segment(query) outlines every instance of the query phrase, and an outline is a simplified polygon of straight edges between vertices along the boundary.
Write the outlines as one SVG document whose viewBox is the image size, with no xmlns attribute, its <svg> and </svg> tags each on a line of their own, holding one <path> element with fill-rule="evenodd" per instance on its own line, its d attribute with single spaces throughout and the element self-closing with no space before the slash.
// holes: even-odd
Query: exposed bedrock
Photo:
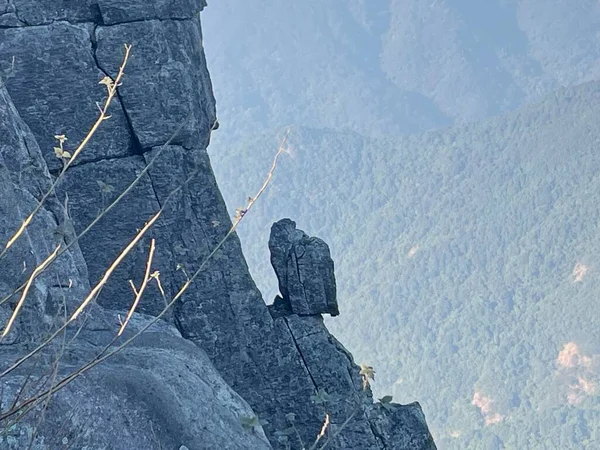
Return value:
<svg viewBox="0 0 600 450">
<path fill-rule="evenodd" d="M 203 50 L 199 11 L 206 5 L 203 0 L 172 1 L 116 0 L 55 1 L 11 0 L 0 6 L 0 74 L 18 114 L 32 131 L 27 142 L 38 142 L 41 150 L 32 168 L 44 175 L 29 176 L 24 168 L 17 168 L 23 192 L 4 207 L 14 215 L 9 224 L 0 214 L 2 237 L 31 209 L 40 193 L 62 166 L 55 154 L 56 135 L 66 134 L 66 150 L 74 149 L 94 121 L 107 88 L 98 82 L 107 75 L 115 77 L 123 57 L 123 44 L 132 44 L 131 55 L 108 121 L 104 121 L 76 164 L 67 171 L 49 210 L 41 213 L 29 231 L 43 233 L 65 220 L 58 239 L 70 239 L 82 231 L 136 179 L 136 185 L 73 248 L 57 276 L 69 295 L 78 287 L 73 303 L 102 277 L 111 262 L 152 215 L 162 210 L 159 220 L 120 265 L 98 298 L 96 313 L 102 325 L 81 335 L 93 349 L 83 348 L 74 361 L 85 359 L 117 324 L 116 314 L 129 308 L 134 296 L 128 280 L 139 286 L 143 276 L 151 238 L 157 240 L 153 269 L 161 283 L 151 282 L 137 310 L 147 318 L 158 314 L 228 232 L 231 222 L 211 169 L 207 148 L 216 123 L 215 102 Z M 96 368 L 77 382 L 90 384 L 75 398 L 56 401 L 56 420 L 83 397 L 93 401 L 124 399 L 132 411 L 143 411 L 137 421 L 108 430 L 122 436 L 131 427 L 146 423 L 142 433 L 132 433 L 127 447 L 91 440 L 89 446 L 106 445 L 111 448 L 148 448 L 151 431 L 166 431 L 162 448 L 175 448 L 175 436 L 185 437 L 189 450 L 213 448 L 266 448 L 262 428 L 273 447 L 298 449 L 315 441 L 327 412 L 332 420 L 325 438 L 336 435 L 328 448 L 351 449 L 435 449 L 418 405 L 374 405 L 350 354 L 328 333 L 319 314 L 337 314 L 333 265 L 326 244 L 295 229 L 290 220 L 281 226 L 282 237 L 273 248 L 284 301 L 291 305 L 290 310 L 272 316 L 249 274 L 237 236 L 232 234 L 199 273 L 154 334 L 141 341 L 109 366 Z M 23 246 L 10 261 L 22 270 L 25 254 L 29 268 L 53 247 L 39 238 L 32 249 Z M 95 435 L 90 427 L 103 412 L 87 406 L 82 413 L 80 426 Z M 240 417 L 256 414 L 264 424 L 241 427 Z M 141 385 L 117 384 L 121 364 L 123 377 L 140 377 Z M 204 446 L 198 442 L 209 433 L 216 433 L 215 439 Z M 4 156 L 1 167 L 15 164 L 11 157 Z M 24 279 L 13 266 L 12 281 Z M 86 395 L 99 385 L 97 398 Z M 231 446 L 211 443 L 231 440 Z M 24 211 L 15 216 L 15 204 Z M 175 382 L 180 372 L 185 382 Z M 7 176 L 14 183 L 15 173 Z"/>
<path fill-rule="evenodd" d="M 335 316 L 339 314 L 336 296 L 336 287 L 334 273 L 334 264 L 331 258 L 328 245 L 320 239 L 315 237 L 310 237 L 300 230 L 296 229 L 296 223 L 289 219 L 283 219 L 273 225 L 271 231 L 269 246 L 271 253 L 271 262 L 278 278 L 280 292 L 283 296 L 275 301 L 287 305 L 293 313 L 300 315 L 328 314 Z"/>
<path fill-rule="evenodd" d="M 16 405 L 39 396 L 101 355 L 114 337 L 126 313 L 92 304 L 84 314 L 47 346 L 13 370 L 5 372 L 50 335 L 73 313 L 91 289 L 85 259 L 76 242 L 36 279 L 10 332 L 0 343 L 0 448 L 9 450 L 32 449 L 85 448 L 122 450 L 161 448 L 190 448 L 266 449 L 271 448 L 259 425 L 248 433 L 240 419 L 254 416 L 252 409 L 222 378 L 204 351 L 183 337 L 175 327 L 163 321 L 154 324 L 122 351 L 82 374 L 48 400 L 44 394 L 39 407 L 22 417 L 8 414 Z M 0 87 L 0 240 L 2 248 L 50 187 L 51 178 L 35 138 L 20 117 L 5 89 Z M 33 270 L 59 245 L 63 247 L 73 242 L 74 232 L 64 206 L 51 197 L 33 219 L 23 235 L 0 260 L 0 325 L 3 330 L 20 297 L 20 292 L 9 296 L 27 281 Z M 153 317 L 135 313 L 124 334 L 111 347 L 116 347 L 147 325 Z"/>
</svg>

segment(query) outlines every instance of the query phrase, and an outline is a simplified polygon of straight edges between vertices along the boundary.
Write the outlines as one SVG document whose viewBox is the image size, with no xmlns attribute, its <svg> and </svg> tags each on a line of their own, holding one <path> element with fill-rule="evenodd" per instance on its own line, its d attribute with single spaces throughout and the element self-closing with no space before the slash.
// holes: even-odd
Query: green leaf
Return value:
<svg viewBox="0 0 600 450">
<path fill-rule="evenodd" d="M 108 76 L 106 76 L 97 84 L 101 84 L 106 85 L 107 89 L 109 90 L 113 88 L 114 81 Z"/>
<path fill-rule="evenodd" d="M 331 398 L 324 390 L 319 390 L 316 395 L 311 396 L 311 400 L 316 404 L 318 405 L 322 405 L 327 403 L 330 402 Z"/>
<path fill-rule="evenodd" d="M 393 396 L 389 395 L 387 395 L 383 397 L 378 400 L 383 404 L 388 404 L 392 402 Z"/>
<path fill-rule="evenodd" d="M 379 399 L 379 401 L 382 407 L 387 410 L 390 411 L 394 410 L 393 409 L 393 405 L 391 402 L 393 397 L 391 395 L 387 395 Z"/>
<path fill-rule="evenodd" d="M 260 425 L 260 424 L 259 420 L 257 416 L 241 416 L 239 419 L 241 424 L 244 429 L 244 430 L 248 431 L 253 428 Z"/>
<path fill-rule="evenodd" d="M 368 379 L 374 380 L 374 376 L 375 372 L 372 366 L 369 366 L 365 364 L 361 364 L 361 366 L 360 375 L 367 378 Z"/>
<path fill-rule="evenodd" d="M 109 193 L 114 191 L 115 190 L 114 187 L 108 184 L 107 184 L 100 180 L 96 180 L 96 181 L 102 192 Z"/>
</svg>

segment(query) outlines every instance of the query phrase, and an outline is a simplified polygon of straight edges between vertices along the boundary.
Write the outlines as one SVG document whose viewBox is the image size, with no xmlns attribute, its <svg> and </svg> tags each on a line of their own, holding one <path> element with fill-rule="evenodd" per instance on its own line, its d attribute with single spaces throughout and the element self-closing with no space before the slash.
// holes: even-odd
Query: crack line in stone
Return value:
<svg viewBox="0 0 600 450">
<path fill-rule="evenodd" d="M 293 258 L 298 278 L 298 281 L 301 287 L 303 294 L 303 303 L 309 311 L 310 309 L 309 301 L 306 294 L 306 289 L 303 282 L 301 275 L 299 260 L 305 254 L 303 253 L 299 258 L 298 256 L 295 245 L 293 245 L 292 250 Z M 291 304 L 291 299 L 289 299 L 289 300 Z"/>
<path fill-rule="evenodd" d="M 139 155 L 143 154 L 143 148 L 133 126 L 131 118 L 126 108 L 118 87 L 116 88 L 116 97 L 121 107 L 128 127 L 132 142 L 132 153 Z M 97 50 L 98 46 L 96 32 L 98 25 L 94 25 L 94 26 L 90 33 L 90 39 L 92 50 L 92 55 L 98 69 L 114 81 L 113 77 L 110 76 L 107 71 L 102 68 L 97 57 Z"/>
<path fill-rule="evenodd" d="M 10 11 L 0 14 L 0 16 L 12 14 L 23 25 L 21 26 L 0 25 L 0 29 L 12 29 L 25 28 L 46 27 L 55 24 L 64 23 L 75 26 L 76 25 L 92 25 L 96 26 L 100 25 L 104 27 L 111 27 L 124 24 L 148 22 L 154 21 L 163 22 L 173 21 L 174 22 L 182 22 L 194 20 L 195 16 L 187 18 L 154 18 L 134 19 L 134 20 L 118 22 L 109 24 L 104 23 L 100 24 L 89 20 L 77 20 L 73 21 L 65 18 L 56 19 L 46 22 L 31 24 L 19 18 L 16 12 Z"/>
<path fill-rule="evenodd" d="M 69 170 L 71 170 L 75 168 L 84 166 L 105 161 L 112 161 L 131 158 L 135 158 L 142 157 L 142 162 L 146 163 L 144 158 L 143 160 L 143 155 L 133 154 L 135 155 L 121 155 L 107 156 L 95 158 L 86 159 L 79 162 L 79 161 L 72 165 Z M 56 169 L 49 169 L 49 173 L 56 178 L 60 173 L 62 169 L 58 168 Z M 144 153 L 149 151 L 152 149 L 144 149 Z"/>
<path fill-rule="evenodd" d="M 384 439 L 382 435 L 376 431 L 375 426 L 369 418 L 367 416 L 366 421 L 374 437 L 378 442 L 381 446 L 380 448 L 383 450 L 387 449 L 387 446 Z"/>
<path fill-rule="evenodd" d="M 318 392 L 319 390 L 318 385 L 311 372 L 308 364 L 304 357 L 304 356 L 292 331 L 289 325 L 288 321 L 286 317 L 282 317 L 290 334 L 292 338 L 292 340 L 299 354 L 316 391 Z"/>
</svg>

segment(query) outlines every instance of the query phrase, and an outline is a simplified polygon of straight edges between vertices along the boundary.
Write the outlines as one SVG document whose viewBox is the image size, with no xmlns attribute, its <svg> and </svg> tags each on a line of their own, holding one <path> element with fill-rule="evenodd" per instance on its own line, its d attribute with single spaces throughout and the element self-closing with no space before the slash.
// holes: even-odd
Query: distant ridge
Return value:
<svg viewBox="0 0 600 450">
<path fill-rule="evenodd" d="M 371 138 L 328 130 L 292 126 L 290 156 L 282 161 L 272 187 L 252 222 L 240 231 L 244 251 L 255 279 L 267 298 L 274 285 L 262 230 L 275 218 L 292 214 L 300 226 L 311 230 L 330 243 L 338 277 L 340 317 L 328 321 L 328 325 L 358 359 L 373 365 L 378 374 L 374 388 L 377 395 L 392 394 L 400 403 L 419 398 L 439 448 L 469 449 L 488 444 L 488 448 L 594 448 L 595 430 L 600 429 L 600 329 L 596 315 L 600 277 L 598 271 L 600 208 L 600 82 L 591 82 L 550 93 L 538 102 L 478 124 L 468 124 L 401 138 Z M 227 152 L 211 151 L 217 177 L 230 209 L 254 183 L 278 131 L 256 135 L 228 148 Z"/>
</svg>

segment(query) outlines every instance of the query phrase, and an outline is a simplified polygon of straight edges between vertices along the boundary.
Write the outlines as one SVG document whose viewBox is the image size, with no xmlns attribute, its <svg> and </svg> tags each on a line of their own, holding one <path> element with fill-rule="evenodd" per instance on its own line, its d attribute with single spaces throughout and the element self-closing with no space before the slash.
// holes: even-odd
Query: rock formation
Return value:
<svg viewBox="0 0 600 450">
<path fill-rule="evenodd" d="M 232 226 L 211 169 L 207 149 L 216 118 L 213 94 L 203 51 L 199 13 L 205 5 L 204 0 L 161 1 L 86 0 L 81 2 L 12 0 L 0 8 L 0 69 L 6 74 L 1 98 L 0 171 L 3 195 L 0 201 L 0 237 L 3 244 L 60 172 L 63 162 L 55 155 L 56 135 L 67 135 L 66 149 L 73 151 L 95 119 L 107 87 L 97 82 L 118 72 L 123 56 L 123 44 L 132 44 L 131 56 L 109 119 L 103 122 L 90 144 L 61 179 L 56 191 L 15 246 L 0 262 L 0 301 L 26 280 L 32 270 L 59 243 L 70 243 L 108 206 L 119 201 L 36 282 L 14 332 L 1 343 L 3 370 L 57 325 L 58 318 L 74 310 L 120 252 L 155 212 L 162 211 L 159 220 L 117 269 L 89 311 L 67 335 L 65 352 L 55 345 L 40 354 L 49 361 L 58 350 L 63 362 L 56 371 L 62 376 L 99 352 L 110 342 L 134 296 L 129 281 L 140 287 L 152 238 L 157 243 L 152 269 L 160 283 L 150 282 L 127 333 L 116 342 L 116 346 L 159 313 L 194 272 L 198 274 L 171 311 L 122 352 L 96 366 L 54 396 L 42 425 L 36 432 L 34 448 L 56 448 L 52 430 L 64 430 L 67 443 L 74 439 L 90 448 L 268 448 L 263 429 L 272 447 L 298 449 L 315 441 L 327 412 L 331 420 L 325 439 L 332 438 L 329 449 L 435 449 L 418 405 L 375 404 L 348 352 L 326 331 L 320 313 L 337 314 L 333 265 L 326 244 L 295 229 L 293 222 L 283 221 L 274 226 L 283 236 L 273 240 L 274 263 L 288 310 L 271 315 L 248 272 L 237 237 L 233 234 L 204 266 L 207 257 Z M 10 426 L 12 448 L 22 448 L 36 424 L 24 421 Z M 28 372 L 12 371 L 7 378 L 1 412 Z M 9 316 L 18 296 L 14 296 L 0 309 L 2 319 Z M 36 379 L 44 380 L 43 365 L 26 366 Z M 133 186 L 121 200 L 117 197 L 129 186 Z"/>
<path fill-rule="evenodd" d="M 264 449 L 271 448 L 259 426 L 252 434 L 245 431 L 240 418 L 252 417 L 254 413 L 247 403 L 226 384 L 202 350 L 181 336 L 177 328 L 160 320 L 123 350 L 82 375 L 66 388 L 53 395 L 46 412 L 27 415 L 13 426 L 14 415 L 0 421 L 0 449 L 25 449 L 31 444 L 33 449 L 88 448 L 132 449 L 137 448 L 199 448 Z M 6 414 L 17 399 L 26 400 L 50 388 L 53 380 L 58 381 L 70 375 L 98 356 L 114 337 L 119 323 L 119 313 L 92 305 L 85 317 L 28 362 L 6 374 L 8 368 L 60 325 L 60 318 L 71 314 L 90 289 L 86 265 L 78 246 L 74 245 L 37 278 L 24 308 L 11 332 L 0 343 L 0 414 Z M 51 184 L 50 176 L 35 139 L 16 111 L 5 89 L 0 87 L 0 240 L 4 245 Z M 26 233 L 0 261 L 0 300 L 4 300 L 28 278 L 30 272 L 60 243 L 65 244 L 65 234 L 70 234 L 60 206 L 52 199 L 34 218 Z M 126 332 L 113 345 L 118 346 L 149 323 L 151 317 L 136 314 Z M 0 305 L 0 324 L 3 330 L 19 295 Z M 59 361 L 55 374 L 54 361 Z"/>
<path fill-rule="evenodd" d="M 320 313 L 338 314 L 333 264 L 327 244 L 318 238 L 307 236 L 303 231 L 296 229 L 296 224 L 288 218 L 273 224 L 269 244 L 272 264 L 277 274 L 282 297 L 277 297 L 269 309 L 276 322 L 284 322 L 289 331 L 300 354 L 317 393 L 316 401 L 332 418 L 347 417 L 349 421 L 335 444 L 341 449 L 351 448 L 384 449 L 434 448 L 419 404 L 399 405 L 389 403 L 373 405 L 370 391 L 353 360 L 352 356 L 326 329 Z"/>
<path fill-rule="evenodd" d="M 339 314 L 336 296 L 336 289 L 334 273 L 334 266 L 327 244 L 318 238 L 310 237 L 300 230 L 296 230 L 296 223 L 288 219 L 283 219 L 272 226 L 269 246 L 271 253 L 271 261 L 278 278 L 280 291 L 283 296 L 275 300 L 276 303 L 282 303 L 288 306 L 293 313 L 300 315 L 314 315 L 326 313 L 335 316 Z"/>
</svg>

